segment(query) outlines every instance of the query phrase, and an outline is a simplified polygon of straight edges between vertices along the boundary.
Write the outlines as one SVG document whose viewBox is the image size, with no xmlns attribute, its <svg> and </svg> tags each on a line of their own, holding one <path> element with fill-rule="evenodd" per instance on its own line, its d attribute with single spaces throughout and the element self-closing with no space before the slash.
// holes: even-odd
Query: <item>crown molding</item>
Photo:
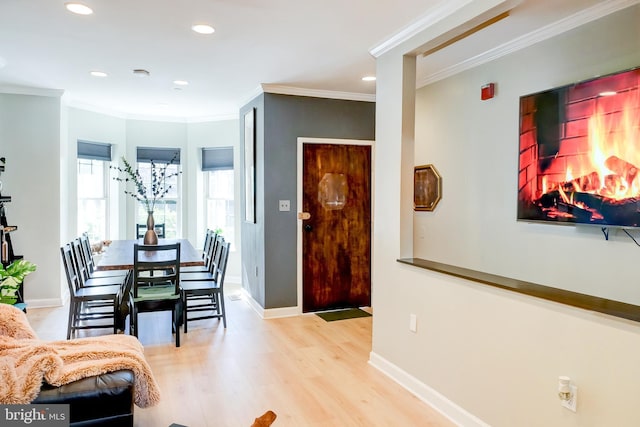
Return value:
<svg viewBox="0 0 640 427">
<path fill-rule="evenodd" d="M 130 114 L 90 104 L 83 103 L 73 100 L 68 100 L 65 104 L 67 107 L 109 116 L 125 120 L 150 121 L 174 123 L 196 123 L 213 122 L 238 119 L 238 114 L 234 113 L 196 117 L 181 117 L 154 115 Z"/>
<path fill-rule="evenodd" d="M 419 88 L 499 58 L 515 52 L 555 36 L 571 30 L 608 15 L 640 3 L 640 0 L 610 0 L 598 4 L 529 33 L 454 65 L 432 74 L 418 79 L 415 86 Z"/>
<path fill-rule="evenodd" d="M 375 94 L 365 94 L 361 93 L 345 92 L 322 90 L 311 89 L 271 84 L 261 84 L 262 92 L 267 93 L 300 96 L 348 100 L 370 102 L 375 102 L 376 99 Z"/>
<path fill-rule="evenodd" d="M 215 122 L 233 120 L 239 120 L 239 113 L 237 112 L 235 113 L 223 114 L 217 115 L 198 117 L 191 117 L 187 119 L 187 123 L 196 123 Z"/>
<path fill-rule="evenodd" d="M 31 87 L 26 86 L 14 85 L 0 85 L 0 93 L 22 95 L 46 96 L 47 97 L 62 97 L 64 93 L 64 90 L 56 89 L 51 89 Z"/>
<path fill-rule="evenodd" d="M 368 52 L 375 58 L 377 58 L 418 34 L 438 22 L 454 13 L 474 0 L 456 0 L 454 1 L 443 1 L 429 10 L 424 15 L 414 22 L 408 25 L 392 36 L 384 41 L 371 48 Z"/>
<path fill-rule="evenodd" d="M 109 116 L 122 119 L 128 119 L 127 115 L 119 111 L 86 103 L 80 102 L 76 100 L 72 99 L 68 99 L 65 105 L 69 108 L 92 112 Z"/>
</svg>

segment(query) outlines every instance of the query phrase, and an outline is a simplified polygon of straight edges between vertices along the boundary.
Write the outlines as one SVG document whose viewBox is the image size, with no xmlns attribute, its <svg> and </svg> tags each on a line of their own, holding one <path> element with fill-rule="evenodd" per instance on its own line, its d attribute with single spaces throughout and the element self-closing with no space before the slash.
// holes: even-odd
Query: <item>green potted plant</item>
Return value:
<svg viewBox="0 0 640 427">
<path fill-rule="evenodd" d="M 12 305 L 16 304 L 18 297 L 17 293 L 25 276 L 36 270 L 36 265 L 31 262 L 21 259 L 13 262 L 5 268 L 4 265 L 0 265 L 0 303 L 3 303 Z"/>
</svg>

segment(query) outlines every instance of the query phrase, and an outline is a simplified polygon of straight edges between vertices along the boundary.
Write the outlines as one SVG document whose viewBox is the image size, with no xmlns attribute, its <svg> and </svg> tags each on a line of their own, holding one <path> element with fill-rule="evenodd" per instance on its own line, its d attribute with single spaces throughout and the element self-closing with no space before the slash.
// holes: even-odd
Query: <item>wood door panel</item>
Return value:
<svg viewBox="0 0 640 427">
<path fill-rule="evenodd" d="M 316 311 L 337 308 L 364 306 L 370 305 L 370 268 L 371 192 L 370 187 L 371 165 L 371 147 L 363 145 L 303 144 L 303 211 L 310 213 L 310 218 L 302 222 L 303 234 L 303 312 Z M 345 174 L 347 185 L 346 200 L 343 208 L 334 210 L 326 208 L 319 200 L 319 185 L 326 173 L 335 174 Z"/>
</svg>

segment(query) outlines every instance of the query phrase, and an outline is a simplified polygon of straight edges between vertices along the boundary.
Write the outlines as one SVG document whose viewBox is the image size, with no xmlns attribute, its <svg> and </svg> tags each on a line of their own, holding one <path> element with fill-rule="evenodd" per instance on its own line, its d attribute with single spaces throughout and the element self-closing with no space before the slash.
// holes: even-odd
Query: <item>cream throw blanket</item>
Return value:
<svg viewBox="0 0 640 427">
<path fill-rule="evenodd" d="M 25 313 L 10 305 L 0 303 L 0 404 L 28 404 L 36 398 L 44 380 L 54 386 L 59 386 L 84 378 L 123 369 L 133 370 L 135 378 L 135 388 L 134 403 L 141 408 L 152 406 L 159 402 L 160 392 L 151 370 L 143 355 L 143 347 L 135 337 L 127 335 L 110 335 L 61 341 L 40 341 L 28 322 Z"/>
</svg>

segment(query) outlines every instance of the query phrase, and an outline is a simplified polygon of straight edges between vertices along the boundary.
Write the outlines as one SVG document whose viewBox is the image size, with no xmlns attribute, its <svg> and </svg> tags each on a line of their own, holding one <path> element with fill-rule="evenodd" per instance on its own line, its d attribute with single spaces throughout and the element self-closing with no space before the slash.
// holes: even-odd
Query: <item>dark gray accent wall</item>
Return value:
<svg viewBox="0 0 640 427">
<path fill-rule="evenodd" d="M 242 223 L 242 254 L 243 272 L 253 273 L 253 278 L 248 273 L 244 287 L 265 309 L 297 306 L 296 237 L 297 229 L 300 225 L 297 219 L 297 137 L 375 140 L 375 103 L 273 94 L 263 94 L 241 109 L 241 121 L 249 108 L 256 107 L 257 159 L 257 201 L 256 224 Z M 279 212 L 278 200 L 290 200 L 291 211 Z M 241 139 L 244 140 L 244 129 L 241 122 Z M 255 267 L 259 267 L 257 277 Z"/>
<path fill-rule="evenodd" d="M 241 108 L 239 117 L 240 137 L 241 192 L 240 211 L 242 216 L 241 221 L 241 272 L 243 288 L 261 305 L 265 307 L 264 250 L 264 213 L 263 202 L 264 180 L 263 176 L 264 166 L 264 134 L 262 130 L 264 126 L 264 95 L 260 95 Z M 256 168 L 256 206 L 255 223 L 245 222 L 245 177 L 244 116 L 251 108 L 255 108 L 255 130 L 256 142 L 255 146 Z"/>
</svg>

